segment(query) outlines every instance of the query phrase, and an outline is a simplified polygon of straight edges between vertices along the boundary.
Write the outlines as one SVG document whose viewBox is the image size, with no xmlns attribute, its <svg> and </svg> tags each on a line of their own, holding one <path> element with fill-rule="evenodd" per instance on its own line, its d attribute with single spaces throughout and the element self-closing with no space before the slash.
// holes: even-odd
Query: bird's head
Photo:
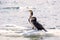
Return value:
<svg viewBox="0 0 60 40">
<path fill-rule="evenodd" d="M 31 10 L 29 10 L 31 16 L 33 16 L 33 11 Z"/>
</svg>

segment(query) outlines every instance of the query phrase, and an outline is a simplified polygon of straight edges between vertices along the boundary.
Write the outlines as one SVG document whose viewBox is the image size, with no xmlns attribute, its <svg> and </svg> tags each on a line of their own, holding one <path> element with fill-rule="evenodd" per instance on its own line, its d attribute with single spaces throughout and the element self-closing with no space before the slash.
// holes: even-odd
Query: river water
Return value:
<svg viewBox="0 0 60 40">
<path fill-rule="evenodd" d="M 34 1 L 30 0 L 11 0 L 13 1 L 9 0 L 8 1 L 6 0 L 0 0 L 0 40 L 60 40 L 60 30 L 59 32 L 60 28 L 60 17 L 59 19 L 60 15 L 60 0 L 32 0 Z M 52 34 L 55 34 L 56 33 L 57 36 L 52 36 L 54 35 L 49 36 L 51 35 L 39 36 L 40 35 L 36 36 L 25 37 L 15 36 L 7 36 L 4 34 L 8 34 L 13 35 L 14 34 L 14 35 L 21 34 L 19 33 L 16 34 L 13 33 L 18 32 L 22 31 L 20 30 L 21 28 L 19 27 L 25 27 L 29 29 L 29 28 L 33 27 L 29 24 L 28 20 L 29 16 L 29 14 L 28 10 L 31 10 L 29 9 L 33 10 L 34 16 L 37 17 L 37 21 L 41 24 L 42 24 L 45 29 L 50 31 L 47 32 L 52 32 Z M 22 28 L 24 29 L 26 28 Z M 30 29 L 30 30 L 31 30 L 32 29 Z M 57 31 L 56 30 L 57 28 Z M 25 30 L 23 30 L 23 31 L 24 31 Z M 32 33 L 33 33 L 33 32 L 32 31 Z M 36 33 L 37 33 L 37 32 L 36 31 Z M 56 32 L 55 32 L 55 31 L 56 31 Z M 11 34 L 10 34 L 10 33 L 11 33 Z"/>
</svg>

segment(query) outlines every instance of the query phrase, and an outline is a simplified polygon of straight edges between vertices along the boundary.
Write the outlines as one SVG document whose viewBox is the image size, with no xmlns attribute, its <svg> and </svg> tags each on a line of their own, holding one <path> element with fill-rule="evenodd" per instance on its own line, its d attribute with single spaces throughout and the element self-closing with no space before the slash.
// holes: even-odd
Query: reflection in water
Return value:
<svg viewBox="0 0 60 40">
<path fill-rule="evenodd" d="M 60 40 L 60 37 L 55 36 L 53 37 L 54 36 L 49 37 L 43 36 L 36 36 L 34 37 L 24 37 L 27 38 L 29 40 Z"/>
<path fill-rule="evenodd" d="M 30 40 L 43 40 L 43 38 L 42 37 L 39 37 L 35 38 L 30 38 Z"/>
<path fill-rule="evenodd" d="M 29 36 L 31 37 L 26 37 L 24 38 L 29 38 L 31 40 L 43 40 L 44 37 L 42 36 Z"/>
<path fill-rule="evenodd" d="M 60 37 L 54 36 L 55 37 L 50 36 L 52 37 L 42 36 L 37 36 L 25 37 L 18 37 L 14 36 L 16 37 L 9 36 L 11 37 L 1 36 L 0 34 L 1 39 L 8 40 L 60 40 Z"/>
</svg>

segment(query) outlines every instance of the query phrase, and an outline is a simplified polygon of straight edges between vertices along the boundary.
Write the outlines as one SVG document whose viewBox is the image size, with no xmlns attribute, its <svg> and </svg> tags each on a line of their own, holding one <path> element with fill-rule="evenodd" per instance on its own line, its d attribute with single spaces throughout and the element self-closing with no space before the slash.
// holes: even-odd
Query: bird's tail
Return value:
<svg viewBox="0 0 60 40">
<path fill-rule="evenodd" d="M 48 32 L 46 31 L 48 30 L 44 29 L 45 32 Z"/>
</svg>

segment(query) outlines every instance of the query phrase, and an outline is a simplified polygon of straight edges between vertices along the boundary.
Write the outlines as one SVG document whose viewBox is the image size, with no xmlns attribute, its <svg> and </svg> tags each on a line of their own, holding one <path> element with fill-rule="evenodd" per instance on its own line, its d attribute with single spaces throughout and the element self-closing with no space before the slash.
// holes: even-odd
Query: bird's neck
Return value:
<svg viewBox="0 0 60 40">
<path fill-rule="evenodd" d="M 33 12 L 30 12 L 30 19 L 33 15 Z"/>
</svg>

